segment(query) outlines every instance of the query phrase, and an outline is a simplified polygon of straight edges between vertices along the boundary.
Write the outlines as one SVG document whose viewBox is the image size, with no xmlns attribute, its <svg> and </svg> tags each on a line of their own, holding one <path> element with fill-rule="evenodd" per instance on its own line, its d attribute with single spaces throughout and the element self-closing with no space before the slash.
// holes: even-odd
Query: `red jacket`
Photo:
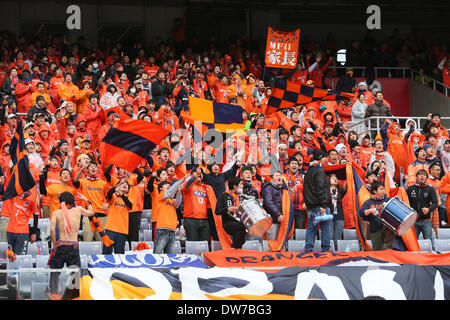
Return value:
<svg viewBox="0 0 450 320">
<path fill-rule="evenodd" d="M 15 90 L 17 102 L 17 111 L 20 113 L 27 113 L 30 107 L 31 95 L 32 91 L 31 90 L 31 83 L 26 83 L 20 82 L 16 85 Z"/>
</svg>

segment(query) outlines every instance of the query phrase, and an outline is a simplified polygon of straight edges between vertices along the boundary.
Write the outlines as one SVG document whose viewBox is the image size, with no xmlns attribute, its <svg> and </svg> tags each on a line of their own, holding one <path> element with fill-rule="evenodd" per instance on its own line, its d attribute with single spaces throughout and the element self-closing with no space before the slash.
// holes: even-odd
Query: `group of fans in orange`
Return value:
<svg viewBox="0 0 450 320">
<path fill-rule="evenodd" d="M 142 211 L 152 208 L 152 230 L 155 241 L 154 253 L 166 252 L 175 239 L 176 231 L 185 233 L 187 240 L 217 240 L 217 230 L 211 215 L 211 209 L 222 216 L 225 231 L 233 236 L 233 247 L 240 248 L 247 237 L 244 225 L 235 223 L 231 215 L 236 213 L 241 193 L 261 200 L 264 208 L 272 217 L 275 226 L 283 221 L 280 189 L 287 188 L 290 192 L 295 214 L 295 228 L 308 228 L 308 218 L 303 180 L 310 164 L 318 160 L 327 165 L 353 163 L 363 170 L 366 186 L 375 201 L 384 195 L 378 192 L 377 181 L 406 188 L 432 186 L 435 192 L 435 200 L 410 201 L 421 214 L 418 221 L 426 239 L 431 237 L 431 231 L 448 224 L 450 183 L 450 142 L 447 130 L 441 123 L 440 114 L 432 113 L 421 129 L 413 119 L 402 123 L 388 118 L 379 131 L 369 131 L 364 120 L 372 116 L 391 117 L 390 106 L 380 90 L 370 90 L 366 82 L 352 82 L 352 70 L 348 69 L 341 82 L 342 90 L 356 93 L 353 101 L 319 101 L 266 115 L 261 112 L 268 103 L 274 78 L 280 77 L 303 85 L 323 87 L 322 75 L 332 60 L 323 61 L 321 53 L 307 54 L 305 68 L 301 62 L 290 72 L 264 71 L 257 55 L 209 54 L 185 54 L 176 59 L 167 54 L 173 49 L 162 44 L 158 52 L 150 54 L 140 47 L 132 57 L 115 46 L 106 54 L 94 48 L 82 56 L 75 45 L 69 54 L 62 54 L 60 48 L 51 46 L 39 51 L 32 46 L 17 48 L 12 56 L 2 62 L 6 75 L 1 83 L 2 99 L 0 110 L 0 179 L 1 191 L 5 190 L 11 176 L 9 147 L 19 121 L 23 122 L 26 150 L 36 187 L 21 196 L 3 202 L 0 217 L 1 241 L 8 241 L 14 253 L 21 253 L 27 241 L 33 242 L 40 239 L 37 221 L 41 218 L 52 218 L 52 213 L 60 208 L 60 195 L 67 192 L 73 195 L 73 206 L 91 206 L 107 235 L 115 244 L 103 248 L 104 253 L 124 253 L 125 241 L 138 241 Z M 100 143 L 115 122 L 125 117 L 156 123 L 171 132 L 133 173 L 102 162 L 99 151 Z M 223 145 L 225 162 L 210 162 L 211 148 L 205 141 L 194 142 L 190 125 L 181 114 L 189 114 L 189 96 L 241 106 L 245 132 L 228 138 Z M 332 240 L 340 239 L 351 210 L 345 194 L 345 182 L 332 175 L 327 182 L 331 191 L 330 211 L 333 216 Z M 102 240 L 102 236 L 92 225 L 91 219 L 83 217 L 80 227 L 80 241 Z M 262 172 L 268 157 L 277 169 L 266 173 Z M 234 143 L 239 139 L 245 140 L 245 147 L 239 150 Z M 364 215 L 376 214 L 372 206 Z M 385 240 L 381 239 L 376 248 L 382 249 Z M 32 227 L 28 222 L 34 217 Z"/>
</svg>

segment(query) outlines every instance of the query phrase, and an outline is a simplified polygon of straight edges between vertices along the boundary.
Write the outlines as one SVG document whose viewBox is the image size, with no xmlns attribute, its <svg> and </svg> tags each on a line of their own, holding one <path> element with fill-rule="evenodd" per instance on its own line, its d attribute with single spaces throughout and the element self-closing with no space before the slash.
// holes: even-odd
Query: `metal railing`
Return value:
<svg viewBox="0 0 450 320">
<path fill-rule="evenodd" d="M 443 83 L 432 78 L 432 77 L 425 75 L 421 75 L 420 72 L 411 68 L 395 67 L 374 67 L 369 70 L 373 70 L 375 81 L 377 77 L 398 78 L 409 78 L 416 81 L 420 82 L 424 85 L 429 87 L 433 89 L 433 91 L 441 93 L 450 98 L 450 87 L 448 87 Z M 365 77 L 368 73 L 369 68 L 365 67 L 339 66 L 330 66 L 329 69 L 343 69 L 352 68 L 355 77 Z M 337 79 L 327 76 L 331 81 L 332 85 L 332 89 L 336 89 Z M 415 79 L 418 75 L 419 80 Z"/>
<path fill-rule="evenodd" d="M 402 130 L 407 129 L 406 124 L 406 120 L 411 119 L 416 122 L 416 129 L 422 131 L 423 124 L 427 121 L 427 117 L 402 116 L 389 117 L 383 116 L 381 117 L 370 117 L 360 121 L 356 122 L 349 122 L 349 129 L 351 130 L 358 125 L 365 124 L 366 128 L 366 133 L 375 132 L 379 132 L 384 123 L 386 119 L 399 120 L 400 124 Z M 446 130 L 450 132 L 450 117 L 441 117 L 441 124 L 448 129 Z M 372 127 L 372 124 L 375 119 L 376 126 Z M 372 142 L 375 137 L 371 135 Z"/>
</svg>

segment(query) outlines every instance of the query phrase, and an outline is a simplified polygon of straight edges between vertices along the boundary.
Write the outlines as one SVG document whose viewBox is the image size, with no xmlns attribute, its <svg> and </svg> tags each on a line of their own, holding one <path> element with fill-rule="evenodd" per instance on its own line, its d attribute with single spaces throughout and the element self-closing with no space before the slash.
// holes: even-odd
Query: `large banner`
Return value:
<svg viewBox="0 0 450 320">
<path fill-rule="evenodd" d="M 161 267 L 165 268 L 188 267 L 206 268 L 209 267 L 202 262 L 199 256 L 190 254 L 153 254 L 143 251 L 138 251 L 134 253 L 102 255 L 90 255 L 88 259 L 88 267 L 93 268 L 137 268 L 148 267 L 152 268 Z"/>
<path fill-rule="evenodd" d="M 288 32 L 281 31 L 268 27 L 267 42 L 266 47 L 265 60 L 265 64 L 267 67 L 280 68 L 285 68 L 292 69 L 296 67 L 297 63 L 298 49 L 299 45 L 300 29 Z"/>
<path fill-rule="evenodd" d="M 203 261 L 210 266 L 226 267 L 251 268 L 260 270 L 269 269 L 274 269 L 286 267 L 305 267 L 328 266 L 338 266 L 351 263 L 369 263 L 386 264 L 391 263 L 400 264 L 423 265 L 450 265 L 450 253 L 439 254 L 426 252 L 415 252 L 388 250 L 378 251 L 348 252 L 313 252 L 309 253 L 303 252 L 268 252 L 240 249 L 225 250 L 208 252 L 203 254 Z"/>
<path fill-rule="evenodd" d="M 450 266 L 428 266 L 406 265 L 387 267 L 317 267 L 313 268 L 291 267 L 275 273 L 268 273 L 237 268 L 182 268 L 176 269 L 160 268 L 156 269 L 146 268 L 94 268 L 82 271 L 80 294 L 80 300 L 107 300 L 130 299 L 161 300 L 226 300 L 230 299 L 247 300 L 300 300 L 315 299 L 338 300 L 361 300 L 370 296 L 377 296 L 389 300 L 450 300 Z"/>
</svg>

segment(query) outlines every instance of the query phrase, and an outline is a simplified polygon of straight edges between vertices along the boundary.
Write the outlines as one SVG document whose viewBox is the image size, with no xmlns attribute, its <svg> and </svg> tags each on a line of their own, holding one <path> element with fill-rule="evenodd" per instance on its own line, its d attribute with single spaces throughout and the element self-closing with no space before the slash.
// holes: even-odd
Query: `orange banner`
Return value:
<svg viewBox="0 0 450 320">
<path fill-rule="evenodd" d="M 203 262 L 209 266 L 250 268 L 263 270 L 267 268 L 300 267 L 337 266 L 350 262 L 365 261 L 369 262 L 405 264 L 422 265 L 450 265 L 450 253 L 445 253 L 439 254 L 428 252 L 415 252 L 388 250 L 378 251 L 340 252 L 268 252 L 239 249 L 224 250 L 208 252 L 203 254 Z"/>
<path fill-rule="evenodd" d="M 295 68 L 297 64 L 297 59 L 299 46 L 300 28 L 289 32 L 279 31 L 274 29 L 268 26 L 267 45 L 266 43 L 265 63 L 266 67 L 280 68 L 284 68 L 291 69 Z"/>
</svg>

